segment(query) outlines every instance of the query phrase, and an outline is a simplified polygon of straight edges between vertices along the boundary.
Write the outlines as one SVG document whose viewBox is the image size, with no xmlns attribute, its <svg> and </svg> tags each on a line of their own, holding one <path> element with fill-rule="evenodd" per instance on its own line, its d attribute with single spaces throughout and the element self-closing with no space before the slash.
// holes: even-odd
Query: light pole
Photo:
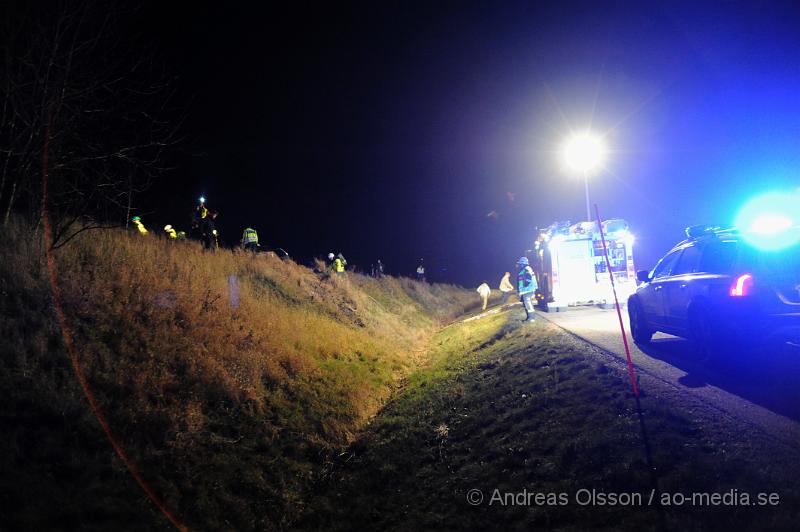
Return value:
<svg viewBox="0 0 800 532">
<path fill-rule="evenodd" d="M 584 170 L 583 174 L 584 178 L 585 190 L 585 199 L 586 205 L 587 221 L 592 221 L 591 212 L 590 201 L 589 197 L 588 176 L 588 172 Z"/>
<path fill-rule="evenodd" d="M 561 153 L 563 161 L 570 170 L 582 173 L 584 180 L 587 217 L 587 222 L 592 220 L 589 195 L 588 179 L 590 174 L 602 168 L 607 156 L 607 149 L 602 138 L 589 130 L 574 134 L 565 141 Z"/>
</svg>

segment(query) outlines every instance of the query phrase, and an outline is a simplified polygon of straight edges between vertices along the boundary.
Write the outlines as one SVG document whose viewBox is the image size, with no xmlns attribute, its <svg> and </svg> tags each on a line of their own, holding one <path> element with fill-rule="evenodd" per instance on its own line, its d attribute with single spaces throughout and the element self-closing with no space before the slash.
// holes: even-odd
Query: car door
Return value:
<svg viewBox="0 0 800 532">
<path fill-rule="evenodd" d="M 666 326 L 673 332 L 683 334 L 686 330 L 688 319 L 688 309 L 693 293 L 693 281 L 695 281 L 702 254 L 701 246 L 695 242 L 684 247 L 681 256 L 673 268 L 671 273 L 663 282 L 663 288 L 662 292 L 664 301 L 665 309 Z"/>
<path fill-rule="evenodd" d="M 636 293 L 648 321 L 656 329 L 661 330 L 668 326 L 665 313 L 664 300 L 663 294 L 664 284 L 669 277 L 679 258 L 682 251 L 680 249 L 671 252 L 661 259 L 652 272 L 650 282 Z"/>
</svg>

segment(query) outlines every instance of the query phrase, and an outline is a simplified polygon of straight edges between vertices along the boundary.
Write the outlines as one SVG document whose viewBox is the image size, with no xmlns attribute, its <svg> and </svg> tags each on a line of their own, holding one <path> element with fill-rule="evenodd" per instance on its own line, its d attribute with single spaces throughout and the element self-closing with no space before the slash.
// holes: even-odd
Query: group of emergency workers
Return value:
<svg viewBox="0 0 800 532">
<path fill-rule="evenodd" d="M 219 212 L 209 210 L 205 204 L 205 198 L 201 197 L 192 217 L 192 230 L 196 238 L 202 242 L 203 248 L 215 254 L 218 247 L 218 234 L 215 221 Z M 538 288 L 536 277 L 527 258 L 523 256 L 517 261 L 517 291 L 526 313 L 526 321 L 533 321 L 535 317 L 533 298 Z M 250 226 L 243 231 L 240 243 L 243 250 L 257 254 L 260 248 L 257 231 Z M 336 255 L 331 252 L 328 256 L 328 271 L 338 277 L 345 275 L 347 261 L 341 252 Z M 503 303 L 507 303 L 514 289 L 510 281 L 510 272 L 505 272 L 498 289 L 505 295 Z M 162 229 L 169 240 L 186 240 L 185 231 L 178 231 L 168 224 Z M 488 283 L 484 281 L 477 290 L 482 299 L 482 309 L 486 310 L 491 290 Z M 130 218 L 139 235 L 148 235 L 148 232 L 139 215 Z M 420 258 L 416 273 L 417 281 L 426 282 L 424 260 Z M 379 277 L 384 274 L 384 266 L 379 258 L 377 267 L 373 265 L 372 276 Z"/>
<path fill-rule="evenodd" d="M 535 274 L 530 266 L 528 258 L 523 256 L 517 261 L 517 284 L 516 289 L 526 313 L 526 318 L 524 321 L 535 321 L 534 300 L 535 294 L 538 289 L 538 285 Z M 499 284 L 499 289 L 504 295 L 503 304 L 507 304 L 514 289 L 510 281 L 511 272 L 505 272 Z M 480 296 L 482 301 L 482 310 L 486 310 L 491 293 L 491 289 L 488 282 L 484 281 L 476 290 Z"/>
<path fill-rule="evenodd" d="M 219 245 L 219 232 L 216 227 L 216 219 L 219 212 L 208 209 L 205 203 L 205 198 L 201 197 L 192 214 L 191 228 L 194 238 L 200 241 L 206 250 L 215 253 Z M 240 243 L 243 250 L 255 253 L 259 250 L 258 235 L 255 229 L 248 227 L 244 229 Z M 171 241 L 187 239 L 187 234 L 183 231 L 177 231 L 170 223 L 163 227 L 164 236 Z M 145 227 L 140 216 L 131 217 L 131 222 L 139 235 L 148 235 L 149 231 Z"/>
<path fill-rule="evenodd" d="M 219 244 L 219 232 L 216 227 L 217 211 L 210 210 L 206 205 L 205 198 L 201 197 L 192 214 L 191 227 L 193 237 L 201 242 L 205 249 L 215 254 Z M 257 231 L 251 227 L 246 227 L 243 231 L 240 243 L 242 250 L 249 252 L 256 253 L 261 250 Z M 347 262 L 342 253 L 335 255 L 331 252 L 328 256 L 329 263 L 328 270 L 337 276 L 341 276 L 345 273 Z M 178 231 L 168 223 L 163 229 L 165 238 L 172 240 L 186 240 L 186 232 Z M 131 223 L 139 235 L 148 235 L 149 231 L 145 227 L 140 216 L 131 217 Z M 377 276 L 384 275 L 384 264 L 378 259 Z"/>
</svg>

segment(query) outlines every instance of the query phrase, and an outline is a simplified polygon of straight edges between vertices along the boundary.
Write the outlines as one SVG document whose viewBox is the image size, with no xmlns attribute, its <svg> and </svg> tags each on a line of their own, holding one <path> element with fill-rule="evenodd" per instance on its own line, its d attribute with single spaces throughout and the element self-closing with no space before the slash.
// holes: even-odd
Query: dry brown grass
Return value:
<svg viewBox="0 0 800 532">
<path fill-rule="evenodd" d="M 376 279 L 350 274 L 344 278 L 329 278 L 291 262 L 222 250 L 212 257 L 193 243 L 144 238 L 119 231 L 87 232 L 57 253 L 60 289 L 81 362 L 116 432 L 176 512 L 193 524 L 207 527 L 268 528 L 290 521 L 306 486 L 334 451 L 349 441 L 353 433 L 383 405 L 401 378 L 424 362 L 427 343 L 434 331 L 478 301 L 470 290 L 388 277 Z M 18 387 L 17 372 L 36 376 L 54 399 L 68 390 L 74 405 L 79 399 L 67 364 L 58 363 L 47 375 L 38 375 L 49 357 L 65 357 L 53 320 L 40 243 L 21 225 L 7 231 L 8 245 L 0 250 L 0 288 L 3 292 L 3 346 L 6 375 L 3 387 Z M 231 304 L 230 279 L 238 282 L 238 307 Z M 51 406 L 32 396 L 27 399 L 45 414 Z"/>
</svg>

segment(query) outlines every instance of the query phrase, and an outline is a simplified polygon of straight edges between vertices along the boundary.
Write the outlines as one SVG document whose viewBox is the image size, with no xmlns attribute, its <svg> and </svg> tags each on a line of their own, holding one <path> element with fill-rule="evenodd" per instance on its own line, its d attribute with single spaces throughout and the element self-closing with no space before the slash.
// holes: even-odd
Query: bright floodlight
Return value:
<svg viewBox="0 0 800 532">
<path fill-rule="evenodd" d="M 200 204 L 201 203 L 204 203 L 205 201 L 205 199 L 202 195 L 199 199 Z"/>
<path fill-rule="evenodd" d="M 577 133 L 567 139 L 562 150 L 562 157 L 565 164 L 573 170 L 581 172 L 585 175 L 603 167 L 607 156 L 607 149 L 602 138 L 588 131 Z"/>
</svg>

